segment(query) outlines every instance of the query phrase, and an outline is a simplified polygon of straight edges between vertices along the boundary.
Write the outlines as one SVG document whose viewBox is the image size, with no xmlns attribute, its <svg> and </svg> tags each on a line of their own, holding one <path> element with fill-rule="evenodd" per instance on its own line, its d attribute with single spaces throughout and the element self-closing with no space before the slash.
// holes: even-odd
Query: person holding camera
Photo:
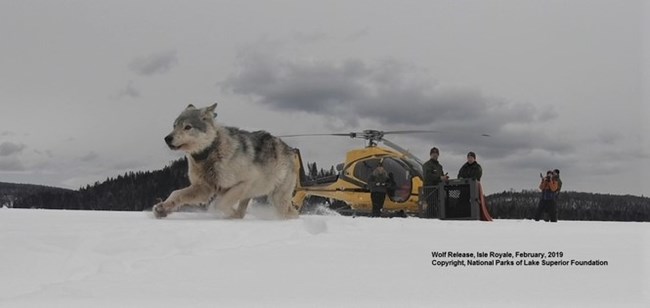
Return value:
<svg viewBox="0 0 650 308">
<path fill-rule="evenodd" d="M 562 181 L 560 177 L 560 170 L 558 169 L 554 169 L 553 172 L 553 178 L 557 181 L 558 185 L 558 188 L 555 195 L 556 208 L 558 208 L 558 211 L 556 211 L 556 221 L 557 219 L 557 214 L 559 211 L 559 206 L 557 205 L 558 199 L 559 201 L 560 192 L 562 189 Z"/>
<path fill-rule="evenodd" d="M 553 171 L 549 170 L 544 178 L 543 174 L 539 174 L 542 179 L 539 188 L 542 192 L 541 198 L 534 218 L 536 222 L 541 219 L 544 212 L 548 213 L 549 218 L 551 222 L 557 222 L 557 216 L 556 193 L 559 187 L 557 180 L 553 175 Z"/>
<path fill-rule="evenodd" d="M 559 198 L 559 195 L 562 188 L 562 181 L 560 177 L 560 170 L 558 169 L 554 169 L 553 172 L 553 178 L 557 181 L 558 185 L 558 188 L 556 192 L 556 199 Z"/>
</svg>

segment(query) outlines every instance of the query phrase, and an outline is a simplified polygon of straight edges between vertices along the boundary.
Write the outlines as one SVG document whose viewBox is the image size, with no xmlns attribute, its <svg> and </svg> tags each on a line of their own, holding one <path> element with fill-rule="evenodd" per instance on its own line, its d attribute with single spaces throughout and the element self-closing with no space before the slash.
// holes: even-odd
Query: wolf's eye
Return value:
<svg viewBox="0 0 650 308">
<path fill-rule="evenodd" d="M 192 126 L 190 125 L 185 125 L 184 128 L 184 130 L 191 130 L 192 128 Z"/>
</svg>

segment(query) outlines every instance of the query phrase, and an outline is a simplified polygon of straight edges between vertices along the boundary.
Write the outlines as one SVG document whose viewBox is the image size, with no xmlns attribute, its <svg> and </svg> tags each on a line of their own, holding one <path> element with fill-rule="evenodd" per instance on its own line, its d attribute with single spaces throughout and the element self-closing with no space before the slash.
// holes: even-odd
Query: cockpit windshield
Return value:
<svg viewBox="0 0 650 308">
<path fill-rule="evenodd" d="M 423 175 L 422 163 L 411 158 L 407 157 L 403 157 L 403 159 L 416 174 L 414 174 L 414 176 L 418 176 L 422 179 Z"/>
<path fill-rule="evenodd" d="M 421 173 L 421 166 L 417 163 L 414 164 L 420 168 L 411 167 L 410 164 L 402 160 L 389 157 L 387 157 L 383 159 L 383 165 L 390 178 L 392 183 L 391 188 L 387 194 L 390 199 L 395 202 L 404 202 L 410 198 L 412 186 L 412 177 L 416 176 L 413 171 Z M 371 158 L 358 162 L 355 166 L 353 176 L 367 184 L 369 176 L 379 163 L 380 158 Z"/>
</svg>

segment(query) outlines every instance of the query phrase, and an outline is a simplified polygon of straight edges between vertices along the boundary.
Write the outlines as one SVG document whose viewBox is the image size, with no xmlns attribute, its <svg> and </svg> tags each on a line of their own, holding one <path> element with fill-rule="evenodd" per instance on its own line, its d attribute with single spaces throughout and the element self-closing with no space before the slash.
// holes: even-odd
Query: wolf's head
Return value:
<svg viewBox="0 0 650 308">
<path fill-rule="evenodd" d="M 216 103 L 211 106 L 199 109 L 190 104 L 177 118 L 174 122 L 173 131 L 168 135 L 164 139 L 171 150 L 181 150 L 187 153 L 195 153 L 211 145 L 212 142 L 216 135 L 214 119 L 216 115 L 214 111 L 217 105 Z"/>
</svg>

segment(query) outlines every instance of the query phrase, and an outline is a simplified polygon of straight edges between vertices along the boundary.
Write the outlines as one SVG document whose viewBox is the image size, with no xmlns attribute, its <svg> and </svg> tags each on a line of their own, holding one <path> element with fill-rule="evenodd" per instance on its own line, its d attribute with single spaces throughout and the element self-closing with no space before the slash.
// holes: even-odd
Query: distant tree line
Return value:
<svg viewBox="0 0 650 308">
<path fill-rule="evenodd" d="M 11 206 L 18 208 L 68 209 L 93 210 L 140 211 L 151 209 L 157 198 L 166 198 L 172 191 L 189 185 L 187 174 L 187 162 L 184 158 L 173 162 L 161 170 L 142 172 L 129 172 L 114 178 L 109 178 L 103 182 L 98 182 L 76 190 L 72 190 L 34 185 L 0 183 L 0 206 Z M 638 221 L 650 221 L 650 198 L 627 195 L 616 195 L 576 192 L 561 192 L 558 202 L 558 214 L 560 220 Z M 493 218 L 500 219 L 532 219 L 541 194 L 537 191 L 505 191 L 487 196 L 488 209 Z M 336 177 L 336 172 L 333 165 L 329 170 L 319 169 L 316 163 L 307 163 L 306 173 L 309 180 L 314 181 Z"/>
<path fill-rule="evenodd" d="M 557 203 L 559 220 L 566 220 L 611 221 L 650 221 L 650 198 L 628 195 L 614 195 L 567 191 L 560 194 Z M 488 195 L 486 199 L 488 210 L 493 218 L 502 219 L 531 219 L 534 215 L 537 208 L 541 193 L 537 191 L 523 191 L 519 192 L 509 191 Z"/>
<path fill-rule="evenodd" d="M 156 202 L 157 198 L 166 198 L 172 191 L 189 185 L 189 180 L 187 176 L 187 162 L 185 158 L 173 162 L 161 170 L 142 172 L 129 172 L 114 178 L 109 178 L 105 181 L 86 186 L 76 191 L 70 190 L 48 190 L 16 197 L 13 204 L 15 208 L 73 209 L 90 210 L 139 211 L 151 208 Z"/>
<path fill-rule="evenodd" d="M 19 203 L 27 197 L 32 195 L 50 193 L 59 194 L 63 194 L 73 192 L 72 190 L 54 187 L 45 186 L 39 185 L 25 184 L 7 183 L 0 182 L 0 207 L 13 207 L 17 200 Z"/>
<path fill-rule="evenodd" d="M 165 199 L 173 191 L 188 186 L 189 182 L 187 174 L 187 160 L 184 158 L 173 162 L 161 170 L 142 172 L 129 172 L 114 178 L 108 178 L 103 182 L 98 182 L 76 190 L 71 190 L 33 185 L 21 185 L 25 187 L 19 195 L 15 190 L 21 184 L 8 184 L 4 186 L 0 185 L 0 189 L 5 186 L 6 194 L 2 194 L 2 200 L 7 200 L 3 204 L 11 205 L 15 208 L 71 209 L 86 210 L 142 211 L 151 207 L 157 202 L 157 198 Z M 318 169 L 316 162 L 308 164 L 308 179 L 315 180 L 334 175 L 335 171 L 333 165 L 328 171 L 324 169 Z M 10 191 L 10 187 L 15 189 Z"/>
<path fill-rule="evenodd" d="M 308 171 L 307 176 L 309 180 L 318 180 L 318 179 L 330 177 L 336 175 L 336 172 L 334 166 L 331 166 L 329 170 L 326 170 L 322 168 L 319 170 L 316 162 L 310 163 L 308 161 L 307 166 Z"/>
</svg>

